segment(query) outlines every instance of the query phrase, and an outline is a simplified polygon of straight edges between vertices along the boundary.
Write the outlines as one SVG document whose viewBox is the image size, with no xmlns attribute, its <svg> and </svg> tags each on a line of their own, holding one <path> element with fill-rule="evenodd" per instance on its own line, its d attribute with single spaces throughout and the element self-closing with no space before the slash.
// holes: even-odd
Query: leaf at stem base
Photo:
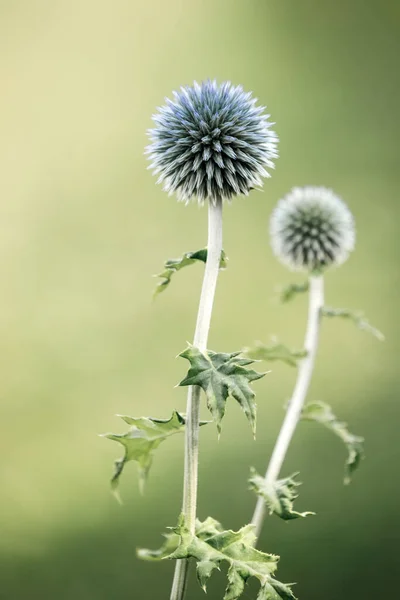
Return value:
<svg viewBox="0 0 400 600">
<path fill-rule="evenodd" d="M 221 563 L 226 562 L 228 566 L 228 583 L 223 600 L 236 600 L 242 596 L 247 580 L 252 577 L 257 578 L 261 586 L 256 600 L 296 600 L 289 584 L 284 584 L 276 580 L 273 576 L 277 568 L 278 556 L 262 552 L 254 548 L 255 540 L 254 526 L 250 525 L 245 526 L 236 532 L 231 530 L 224 531 L 220 523 L 210 517 L 204 522 L 197 521 L 195 535 L 190 534 L 182 516 L 176 528 L 171 529 L 171 533 L 166 535 L 166 543 L 159 551 L 139 550 L 138 554 L 140 558 L 147 560 L 178 559 L 195 558 L 197 565 L 197 575 L 200 586 L 206 591 L 208 581 L 215 570 L 220 570 Z"/>
</svg>

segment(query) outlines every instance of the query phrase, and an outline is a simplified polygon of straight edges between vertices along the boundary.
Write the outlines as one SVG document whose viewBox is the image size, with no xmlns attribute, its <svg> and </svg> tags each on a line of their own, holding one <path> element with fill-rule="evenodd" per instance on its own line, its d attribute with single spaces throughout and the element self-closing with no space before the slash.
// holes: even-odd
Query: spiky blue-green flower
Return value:
<svg viewBox="0 0 400 600">
<path fill-rule="evenodd" d="M 269 115 L 264 113 L 264 108 L 256 105 L 257 100 L 239 86 L 233 86 L 229 81 L 219 85 L 214 81 L 207 80 L 199 85 L 196 81 L 192 87 L 183 87 L 174 94 L 174 100 L 168 99 L 153 117 L 156 127 L 149 131 L 151 143 L 146 149 L 151 161 L 150 167 L 158 177 L 158 181 L 169 194 L 176 193 L 179 200 L 186 202 L 196 198 L 200 204 L 206 200 L 229 199 L 241 193 L 247 195 L 251 189 L 262 187 L 262 178 L 269 177 L 268 169 L 275 167 L 273 161 L 277 156 L 277 136 L 270 128 Z"/>
<path fill-rule="evenodd" d="M 332 265 L 340 265 L 347 259 L 355 244 L 355 226 L 352 214 L 345 203 L 329 189 L 322 187 L 309 187 L 293 188 L 289 194 L 279 201 L 272 214 L 270 225 L 271 244 L 274 253 L 281 262 L 293 270 L 300 270 L 312 272 L 319 272 Z"/>
</svg>

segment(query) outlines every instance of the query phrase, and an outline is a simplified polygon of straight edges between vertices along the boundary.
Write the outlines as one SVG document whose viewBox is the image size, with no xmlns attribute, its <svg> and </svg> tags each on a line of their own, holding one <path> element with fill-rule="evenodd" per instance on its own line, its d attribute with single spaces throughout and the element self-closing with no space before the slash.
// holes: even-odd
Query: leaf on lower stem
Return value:
<svg viewBox="0 0 400 600">
<path fill-rule="evenodd" d="M 282 303 L 286 303 L 290 301 L 300 294 L 307 292 L 309 289 L 309 283 L 310 282 L 306 281 L 300 284 L 290 284 L 282 289 L 280 293 L 280 300 Z"/>
<path fill-rule="evenodd" d="M 162 279 L 157 285 L 154 292 L 154 297 L 165 290 L 169 286 L 172 276 L 183 268 L 198 262 L 206 263 L 207 259 L 207 248 L 205 248 L 197 251 L 185 253 L 181 258 L 173 259 L 168 259 L 164 264 L 164 270 L 156 276 Z M 220 264 L 221 271 L 227 267 L 227 258 L 225 253 L 222 249 Z"/>
<path fill-rule="evenodd" d="M 364 448 L 363 446 L 364 438 L 353 434 L 348 431 L 346 423 L 339 421 L 332 411 L 329 405 L 322 402 L 316 402 L 305 405 L 302 414 L 302 419 L 320 423 L 326 427 L 339 437 L 345 445 L 348 451 L 348 456 L 345 465 L 345 472 L 344 483 L 349 485 L 353 473 L 359 465 L 364 456 Z"/>
<path fill-rule="evenodd" d="M 356 325 L 356 327 L 371 334 L 375 337 L 380 341 L 384 341 L 384 337 L 383 333 L 373 326 L 366 320 L 361 312 L 341 308 L 337 309 L 330 307 L 326 306 L 321 308 L 321 315 L 327 317 L 338 317 L 350 320 Z"/>
<path fill-rule="evenodd" d="M 123 457 L 115 461 L 115 468 L 111 483 L 113 491 L 117 492 L 120 477 L 127 462 L 134 460 L 138 463 L 140 489 L 143 491 L 145 482 L 152 463 L 154 450 L 168 437 L 177 433 L 183 432 L 185 427 L 185 417 L 174 410 L 170 419 L 164 420 L 145 417 L 136 418 L 132 417 L 119 415 L 130 427 L 129 431 L 123 434 L 115 434 L 111 433 L 101 434 L 105 437 L 118 442 L 124 446 L 125 452 Z M 201 422 L 202 426 L 206 422 Z"/>
<path fill-rule="evenodd" d="M 289 477 L 270 482 L 260 475 L 252 468 L 249 480 L 250 488 L 259 496 L 264 500 L 269 510 L 270 514 L 275 514 L 284 520 L 291 520 L 299 518 L 303 518 L 315 514 L 314 512 L 298 512 L 293 509 L 293 502 L 298 498 L 297 488 L 302 484 L 294 479 L 299 473 L 295 473 Z"/>
<path fill-rule="evenodd" d="M 163 534 L 165 541 L 163 545 L 157 550 L 150 550 L 141 548 L 137 550 L 137 554 L 140 559 L 148 561 L 159 561 L 169 557 L 178 547 L 180 543 L 180 536 L 174 531 L 177 528 L 169 527 L 170 533 Z M 209 517 L 204 522 L 200 522 L 197 518 L 196 523 L 196 535 L 202 539 L 205 539 L 215 533 L 215 526 L 216 522 L 213 518 Z M 179 522 L 183 521 L 183 517 L 181 514 Z"/>
<path fill-rule="evenodd" d="M 273 343 L 269 345 L 266 345 L 261 342 L 256 342 L 253 347 L 247 347 L 243 349 L 243 354 L 247 355 L 250 358 L 255 360 L 274 361 L 281 361 L 292 367 L 297 367 L 299 360 L 307 356 L 307 350 L 294 350 L 281 343 Z"/>
<path fill-rule="evenodd" d="M 152 561 L 156 562 L 170 557 L 175 551 L 178 547 L 180 543 L 180 536 L 172 531 L 169 533 L 163 534 L 165 541 L 163 545 L 159 549 L 155 550 L 148 549 L 142 548 L 137 549 L 137 556 L 141 559 L 147 561 Z M 171 530 L 174 528 L 170 528 Z"/>
<path fill-rule="evenodd" d="M 209 517 L 204 523 L 197 521 L 195 535 L 191 535 L 185 524 L 182 516 L 177 527 L 172 529 L 172 533 L 167 535 L 167 541 L 161 550 L 155 553 L 147 550 L 140 550 L 138 553 L 141 558 L 153 560 L 156 553 L 158 559 L 176 559 L 195 558 L 197 565 L 197 578 L 204 591 L 213 572 L 220 569 L 220 565 L 224 562 L 228 563 L 228 583 L 223 600 L 236 600 L 242 596 L 247 581 L 251 576 L 259 580 L 260 588 L 257 600 L 295 600 L 290 584 L 284 584 L 276 580 L 273 576 L 277 568 L 278 556 L 262 552 L 254 548 L 256 538 L 253 525 L 248 525 L 235 532 L 231 530 L 224 531 L 220 523 Z M 172 552 L 168 553 L 169 547 L 173 548 Z"/>
<path fill-rule="evenodd" d="M 250 383 L 263 377 L 267 373 L 260 373 L 246 367 L 255 361 L 240 357 L 241 352 L 227 353 L 217 353 L 209 350 L 202 352 L 194 346 L 190 346 L 178 356 L 188 359 L 191 366 L 185 378 L 180 382 L 178 386 L 187 386 L 196 385 L 201 387 L 206 394 L 208 407 L 217 425 L 219 434 L 221 430 L 221 422 L 224 416 L 227 398 L 231 395 L 240 405 L 252 427 L 254 434 L 256 425 L 256 411 L 255 394 L 251 387 Z"/>
</svg>

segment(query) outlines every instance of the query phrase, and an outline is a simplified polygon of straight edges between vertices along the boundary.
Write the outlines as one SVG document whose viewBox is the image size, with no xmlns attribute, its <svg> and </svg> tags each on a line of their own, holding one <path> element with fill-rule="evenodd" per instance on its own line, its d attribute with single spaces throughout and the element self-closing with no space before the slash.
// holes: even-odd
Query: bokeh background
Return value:
<svg viewBox="0 0 400 600">
<path fill-rule="evenodd" d="M 154 110 L 177 86 L 210 77 L 241 83 L 267 105 L 281 140 L 276 172 L 263 191 L 226 207 L 224 245 L 231 262 L 219 281 L 209 347 L 229 352 L 274 334 L 293 347 L 302 345 L 307 299 L 282 307 L 276 300 L 275 285 L 298 281 L 274 260 L 268 244 L 267 223 L 274 203 L 293 185 L 315 184 L 333 187 L 352 207 L 358 226 L 357 250 L 346 265 L 326 277 L 328 304 L 362 309 L 387 335 L 383 344 L 343 322 L 325 322 L 310 398 L 329 402 L 355 433 L 365 435 L 367 457 L 349 488 L 342 485 L 345 450 L 333 436 L 313 423 L 299 426 L 283 474 L 299 470 L 304 483 L 297 507 L 317 511 L 318 517 L 288 524 L 269 517 L 261 541 L 262 549 L 282 555 L 278 576 L 282 581 L 297 581 L 296 594 L 303 600 L 395 597 L 398 577 L 399 517 L 399 288 L 399 102 L 400 5 L 398 1 L 240 0 L 1 0 L 0 5 L 0 281 L 0 430 L 0 597 L 5 600 L 107 600 L 120 597 L 167 600 L 174 564 L 144 564 L 135 559 L 136 546 L 157 547 L 166 526 L 175 524 L 181 503 L 183 436 L 170 438 L 156 455 L 145 498 L 139 496 L 135 465 L 130 464 L 122 483 L 123 507 L 109 493 L 109 477 L 120 446 L 96 435 L 104 431 L 125 431 L 114 413 L 167 417 L 173 408 L 185 410 L 185 389 L 174 389 L 187 367 L 175 357 L 192 337 L 202 274 L 200 265 L 179 273 L 168 291 L 152 304 L 153 274 L 159 271 L 165 259 L 202 247 L 206 241 L 206 210 L 183 206 L 165 195 L 147 170 L 143 150 Z M 256 443 L 238 406 L 230 401 L 220 444 L 212 426 L 202 431 L 200 472 L 199 517 L 213 516 L 232 529 L 249 522 L 255 501 L 246 484 L 250 464 L 263 471 L 274 442 L 296 372 L 278 364 L 257 386 L 259 406 L 258 437 Z M 223 598 L 224 576 L 215 574 L 209 586 L 209 599 Z M 192 577 L 189 599 L 205 597 Z M 256 598 L 256 586 L 248 585 L 244 598 Z"/>
</svg>

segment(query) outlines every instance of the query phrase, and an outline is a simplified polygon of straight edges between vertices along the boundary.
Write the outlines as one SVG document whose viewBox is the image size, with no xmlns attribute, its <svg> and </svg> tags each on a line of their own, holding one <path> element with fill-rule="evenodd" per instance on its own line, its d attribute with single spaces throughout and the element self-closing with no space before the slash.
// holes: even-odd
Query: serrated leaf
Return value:
<svg viewBox="0 0 400 600">
<path fill-rule="evenodd" d="M 178 547 L 180 543 L 180 536 L 175 533 L 166 533 L 168 534 L 163 534 L 165 541 L 163 545 L 159 549 L 155 550 L 140 548 L 137 551 L 137 556 L 141 559 L 147 561 L 159 561 L 169 557 Z"/>
<path fill-rule="evenodd" d="M 259 373 L 246 367 L 255 361 L 240 357 L 241 352 L 227 353 L 218 353 L 208 350 L 203 353 L 192 345 L 178 356 L 188 359 L 191 365 L 186 377 L 178 384 L 182 386 L 196 385 L 201 387 L 206 395 L 208 407 L 217 425 L 219 433 L 221 429 L 221 422 L 224 415 L 227 398 L 231 395 L 240 405 L 252 427 L 254 434 L 256 425 L 256 411 L 255 394 L 251 387 L 250 383 L 263 377 L 266 373 Z"/>
<path fill-rule="evenodd" d="M 134 460 L 138 463 L 139 475 L 139 484 L 142 492 L 152 463 L 154 450 L 167 438 L 177 433 L 183 432 L 185 427 L 185 418 L 175 410 L 170 419 L 164 420 L 145 417 L 136 418 L 127 416 L 119 415 L 130 427 L 129 431 L 123 434 L 105 433 L 103 437 L 116 441 L 124 446 L 125 452 L 123 457 L 115 461 L 115 467 L 113 476 L 111 481 L 112 489 L 116 491 L 119 483 L 120 477 L 127 462 Z M 201 425 L 206 424 L 203 421 Z"/>
<path fill-rule="evenodd" d="M 300 294 L 307 292 L 309 289 L 309 283 L 310 282 L 306 281 L 300 284 L 290 284 L 282 289 L 280 293 L 280 300 L 282 303 L 286 303 L 290 301 Z"/>
<path fill-rule="evenodd" d="M 202 523 L 197 520 L 195 536 L 191 534 L 185 526 L 184 519 L 181 517 L 177 527 L 173 529 L 173 533 L 179 537 L 179 544 L 172 553 L 168 555 L 162 551 L 163 558 L 174 559 L 194 558 L 197 563 L 197 578 L 204 591 L 213 572 L 220 569 L 220 565 L 224 562 L 228 563 L 228 583 L 223 600 L 236 600 L 242 596 L 246 582 L 251 577 L 257 578 L 260 583 L 260 589 L 256 600 L 296 600 L 289 586 L 278 581 L 273 577 L 276 570 L 279 557 L 275 555 L 265 553 L 254 548 L 255 539 L 254 526 L 248 525 L 236 532 L 230 530 L 224 531 L 220 523 L 211 518 Z M 149 551 L 143 551 L 138 555 L 147 559 Z"/>
<path fill-rule="evenodd" d="M 156 550 L 145 549 L 141 548 L 137 550 L 138 558 L 148 561 L 159 561 L 169 557 L 176 550 L 180 543 L 180 536 L 174 532 L 176 528 L 169 528 L 172 533 L 163 534 L 165 541 L 163 545 L 158 549 Z M 222 531 L 222 527 L 215 520 L 209 517 L 203 522 L 196 520 L 196 535 L 203 540 L 215 534 L 216 523 L 219 527 L 219 530 Z M 179 523 L 184 522 L 182 514 L 180 517 Z"/>
<path fill-rule="evenodd" d="M 281 361 L 290 366 L 297 367 L 299 360 L 307 356 L 307 350 L 292 350 L 285 345 L 280 343 L 274 343 L 270 345 L 266 345 L 261 342 L 256 342 L 254 346 L 244 348 L 243 353 L 253 360 L 276 361 Z"/>
<path fill-rule="evenodd" d="M 207 248 L 205 248 L 197 251 L 185 253 L 181 258 L 173 259 L 168 259 L 164 264 L 164 270 L 156 276 L 162 279 L 157 285 L 154 292 L 154 297 L 155 297 L 169 286 L 172 276 L 183 268 L 198 262 L 206 263 L 207 259 Z M 220 266 L 221 271 L 227 267 L 227 258 L 225 253 L 222 249 L 221 255 Z"/>
<path fill-rule="evenodd" d="M 328 317 L 338 317 L 350 320 L 356 325 L 356 327 L 371 334 L 376 337 L 380 341 L 384 341 L 384 335 L 376 328 L 369 324 L 369 323 L 364 317 L 362 313 L 358 311 L 353 311 L 349 309 L 341 309 L 343 308 L 336 309 L 328 306 L 324 306 L 321 310 L 321 315 Z"/>
<path fill-rule="evenodd" d="M 346 423 L 339 421 L 332 411 L 329 405 L 322 402 L 309 403 L 303 408 L 302 415 L 302 419 L 320 423 L 329 429 L 341 439 L 347 448 L 348 452 L 348 456 L 345 465 L 345 471 L 344 484 L 350 483 L 352 475 L 364 457 L 364 450 L 363 446 L 364 438 L 353 434 L 348 431 Z"/>
<path fill-rule="evenodd" d="M 298 512 L 293 509 L 293 502 L 298 498 L 297 488 L 302 484 L 294 479 L 299 473 L 295 473 L 289 477 L 270 482 L 256 472 L 255 469 L 251 469 L 251 475 L 249 479 L 250 488 L 259 496 L 263 498 L 269 510 L 270 514 L 275 514 L 284 520 L 291 520 L 316 514 L 313 512 Z"/>
</svg>

